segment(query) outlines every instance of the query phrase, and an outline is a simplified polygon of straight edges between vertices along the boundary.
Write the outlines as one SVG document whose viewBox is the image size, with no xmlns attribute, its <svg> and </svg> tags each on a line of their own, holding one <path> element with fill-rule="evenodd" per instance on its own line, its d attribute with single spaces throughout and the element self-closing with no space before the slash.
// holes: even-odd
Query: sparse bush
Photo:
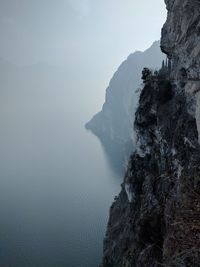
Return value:
<svg viewBox="0 0 200 267">
<path fill-rule="evenodd" d="M 142 79 L 144 83 L 146 83 L 152 75 L 152 71 L 149 69 L 148 68 L 144 68 L 142 72 Z"/>
</svg>

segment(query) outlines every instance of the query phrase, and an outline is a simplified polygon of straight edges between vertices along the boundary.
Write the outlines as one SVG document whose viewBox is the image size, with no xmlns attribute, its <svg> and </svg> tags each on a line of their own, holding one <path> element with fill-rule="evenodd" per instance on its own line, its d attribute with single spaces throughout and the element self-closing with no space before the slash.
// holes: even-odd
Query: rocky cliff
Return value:
<svg viewBox="0 0 200 267">
<path fill-rule="evenodd" d="M 174 267 L 200 267 L 200 147 L 199 142 L 200 134 L 200 84 L 199 80 L 200 44 L 200 0 L 166 0 L 168 15 L 166 23 L 163 28 L 162 35 L 161 48 L 169 57 L 170 67 L 167 71 L 148 75 L 145 80 L 145 84 L 139 100 L 139 106 L 136 113 L 134 126 L 137 134 L 137 149 L 130 159 L 121 192 L 112 205 L 104 245 L 103 267 L 147 267 L 167 266 Z"/>
<path fill-rule="evenodd" d="M 137 90 L 141 83 L 141 72 L 144 66 L 154 69 L 158 69 L 161 65 L 162 61 L 166 56 L 160 52 L 160 42 L 158 41 L 153 43 L 153 44 L 150 48 L 143 52 L 138 51 L 130 55 L 120 66 L 111 80 L 109 86 L 106 91 L 106 96 L 104 104 L 101 111 L 97 114 L 86 124 L 86 128 L 90 130 L 98 137 L 102 144 L 113 168 L 119 173 L 124 172 L 123 164 L 125 165 L 134 149 L 135 143 L 133 131 L 133 120 L 137 104 L 138 104 L 138 97 Z"/>
</svg>

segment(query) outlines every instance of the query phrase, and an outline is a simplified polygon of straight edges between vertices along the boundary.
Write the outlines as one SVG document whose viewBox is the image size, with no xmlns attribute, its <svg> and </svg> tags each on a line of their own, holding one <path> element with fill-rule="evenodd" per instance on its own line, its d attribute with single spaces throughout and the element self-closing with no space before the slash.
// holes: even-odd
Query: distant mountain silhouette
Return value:
<svg viewBox="0 0 200 267">
<path fill-rule="evenodd" d="M 133 152 L 135 143 L 134 138 L 133 124 L 135 111 L 138 101 L 137 89 L 141 86 L 141 73 L 143 68 L 146 67 L 154 69 L 157 69 L 161 67 L 162 61 L 166 56 L 160 51 L 160 42 L 156 40 L 150 48 L 143 52 L 138 51 L 128 56 L 128 57 L 119 67 L 112 78 L 106 92 L 105 102 L 103 105 L 102 110 L 93 117 L 85 126 L 85 127 L 97 136 L 101 142 L 113 169 L 118 173 L 122 174 L 131 153 Z"/>
</svg>

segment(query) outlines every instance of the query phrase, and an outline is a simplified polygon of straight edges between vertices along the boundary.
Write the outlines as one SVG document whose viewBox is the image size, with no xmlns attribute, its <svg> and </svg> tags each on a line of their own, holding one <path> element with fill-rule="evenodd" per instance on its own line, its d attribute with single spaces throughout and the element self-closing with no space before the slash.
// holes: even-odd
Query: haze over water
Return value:
<svg viewBox="0 0 200 267">
<path fill-rule="evenodd" d="M 160 28 L 165 19 L 164 1 L 156 0 L 149 2 L 145 0 L 137 1 L 104 0 L 100 1 L 86 0 L 28 0 L 0 0 L 0 7 L 0 161 L 0 267 L 97 267 L 102 257 L 102 244 L 108 217 L 109 208 L 115 196 L 119 192 L 122 179 L 112 172 L 99 142 L 94 136 L 85 130 L 84 125 L 96 112 L 100 110 L 104 100 L 106 86 L 119 65 L 129 54 L 137 49 L 144 50 L 160 37 Z"/>
<path fill-rule="evenodd" d="M 65 70 L 53 70 L 48 81 L 45 76 L 46 71 L 50 74 L 50 69 L 46 66 L 39 70 L 31 66 L 31 70 L 17 69 L 18 75 L 9 78 L 1 77 L 6 90 L 1 90 L 0 121 L 1 127 L 0 150 L 0 175 L 1 179 L 0 194 L 0 265 L 12 267 L 55 267 L 67 266 L 82 267 L 99 266 L 102 249 L 102 242 L 105 231 L 109 208 L 114 196 L 119 190 L 120 179 L 116 177 L 109 168 L 98 140 L 84 129 L 84 124 L 87 119 L 88 114 L 85 110 L 84 98 L 80 98 L 79 92 L 75 92 L 75 88 L 64 88 L 59 85 L 61 81 L 67 86 L 62 75 Z M 41 84 L 37 88 L 34 79 Z M 12 87 L 14 83 L 18 90 Z M 24 77 L 23 82 L 20 77 Z"/>
</svg>

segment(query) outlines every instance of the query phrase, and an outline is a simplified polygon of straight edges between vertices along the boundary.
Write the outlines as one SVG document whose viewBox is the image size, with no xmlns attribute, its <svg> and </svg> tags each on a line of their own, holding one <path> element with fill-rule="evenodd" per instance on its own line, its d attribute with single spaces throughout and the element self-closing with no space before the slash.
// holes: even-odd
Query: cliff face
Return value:
<svg viewBox="0 0 200 267">
<path fill-rule="evenodd" d="M 194 79 L 200 78 L 200 44 L 199 46 L 200 38 L 200 4 L 199 0 L 165 0 L 166 6 L 168 11 L 168 15 L 167 20 L 162 30 L 161 49 L 172 59 L 173 71 L 173 76 L 179 79 L 180 75 L 180 67 L 185 69 L 189 78 Z"/>
<path fill-rule="evenodd" d="M 156 41 L 150 48 L 143 52 L 136 52 L 130 55 L 120 66 L 111 80 L 109 86 L 106 91 L 106 96 L 104 104 L 101 111 L 97 114 L 86 124 L 86 128 L 90 130 L 98 137 L 102 144 L 113 168 L 118 172 L 124 172 L 123 166 L 128 160 L 131 153 L 133 152 L 135 145 L 133 130 L 133 121 L 136 108 L 138 101 L 138 95 L 136 92 L 141 82 L 141 72 L 144 66 L 155 69 L 160 67 L 165 55 L 160 52 L 160 42 Z"/>
<path fill-rule="evenodd" d="M 200 85 L 198 76 L 200 56 L 199 28 L 200 16 L 200 2 L 195 0 L 167 0 L 168 17 L 162 31 L 161 49 L 170 57 L 170 72 L 151 75 L 146 80 L 144 88 L 141 94 L 134 124 L 137 135 L 137 147 L 135 153 L 131 156 L 121 192 L 111 207 L 106 236 L 104 242 L 104 250 L 103 267 L 131 267 L 136 266 L 144 267 L 148 266 L 153 267 L 161 266 L 200 267 L 200 148 L 199 142 L 200 116 Z"/>
</svg>

